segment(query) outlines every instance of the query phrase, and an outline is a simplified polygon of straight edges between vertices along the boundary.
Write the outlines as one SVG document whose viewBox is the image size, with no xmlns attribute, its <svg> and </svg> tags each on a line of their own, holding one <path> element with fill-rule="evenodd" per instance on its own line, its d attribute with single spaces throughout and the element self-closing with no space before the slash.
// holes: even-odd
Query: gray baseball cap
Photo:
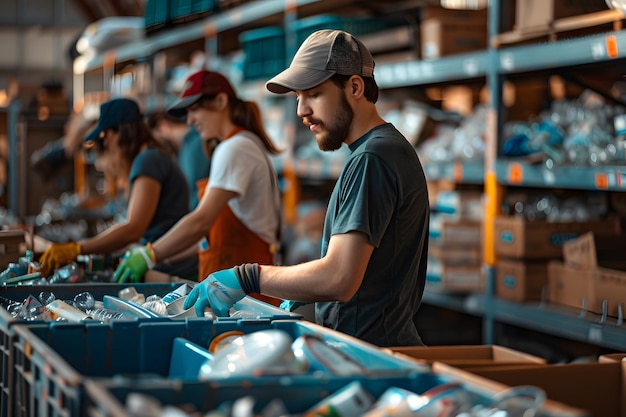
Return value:
<svg viewBox="0 0 626 417">
<path fill-rule="evenodd" d="M 373 77 L 375 63 L 371 54 L 364 44 L 349 33 L 339 30 L 319 30 L 310 35 L 302 44 L 296 53 L 289 67 L 268 81 L 265 86 L 271 93 L 282 94 L 297 90 L 307 90 L 314 87 L 331 78 L 334 74 L 349 75 L 358 75 L 364 77 Z"/>
</svg>

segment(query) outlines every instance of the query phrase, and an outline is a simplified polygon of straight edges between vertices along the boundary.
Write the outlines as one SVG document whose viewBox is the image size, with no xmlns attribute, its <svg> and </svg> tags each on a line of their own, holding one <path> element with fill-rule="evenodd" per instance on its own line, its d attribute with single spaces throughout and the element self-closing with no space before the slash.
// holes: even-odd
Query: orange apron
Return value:
<svg viewBox="0 0 626 417">
<path fill-rule="evenodd" d="M 208 247 L 199 249 L 198 254 L 199 281 L 203 280 L 210 274 L 219 270 L 226 269 L 245 263 L 258 263 L 262 265 L 274 265 L 274 247 L 263 240 L 245 226 L 233 213 L 227 205 L 220 213 L 207 235 Z M 281 300 L 260 294 L 253 293 L 249 295 L 257 299 L 276 306 L 280 306 Z M 197 181 L 199 199 L 202 199 L 209 178 Z"/>
</svg>

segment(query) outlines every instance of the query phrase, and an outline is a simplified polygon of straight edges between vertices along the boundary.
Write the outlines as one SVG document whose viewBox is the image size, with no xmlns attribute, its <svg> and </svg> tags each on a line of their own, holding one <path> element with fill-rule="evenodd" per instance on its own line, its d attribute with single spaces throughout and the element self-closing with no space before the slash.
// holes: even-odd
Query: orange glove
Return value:
<svg viewBox="0 0 626 417">
<path fill-rule="evenodd" d="M 39 261 L 43 268 L 44 276 L 47 276 L 53 273 L 57 269 L 67 264 L 76 260 L 77 256 L 82 253 L 82 249 L 81 245 L 75 242 L 67 242 L 69 243 L 57 244 L 52 244 L 42 255 Z"/>
</svg>

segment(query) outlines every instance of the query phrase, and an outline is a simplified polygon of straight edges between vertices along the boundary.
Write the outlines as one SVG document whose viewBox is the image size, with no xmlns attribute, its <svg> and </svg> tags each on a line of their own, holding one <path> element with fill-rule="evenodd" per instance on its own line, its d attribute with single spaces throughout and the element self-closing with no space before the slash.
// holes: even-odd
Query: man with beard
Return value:
<svg viewBox="0 0 626 417">
<path fill-rule="evenodd" d="M 323 325 L 380 346 L 422 345 L 422 341 L 416 328 L 415 319 L 423 294 L 426 270 L 429 216 L 428 192 L 422 167 L 414 149 L 396 128 L 382 119 L 377 110 L 378 87 L 374 79 L 374 60 L 367 48 L 351 34 L 336 30 L 321 30 L 310 35 L 299 48 L 289 67 L 266 83 L 267 90 L 276 94 L 295 93 L 297 100 L 297 114 L 313 134 L 320 149 L 327 151 L 337 150 L 345 142 L 351 152 L 332 193 L 326 215 L 320 259 L 296 265 L 278 266 L 247 264 L 214 273 L 190 293 L 185 303 L 186 309 L 195 304 L 199 316 L 208 306 L 217 314 L 227 314 L 229 307 L 248 293 L 258 292 L 287 300 L 316 303 L 316 322 Z"/>
</svg>

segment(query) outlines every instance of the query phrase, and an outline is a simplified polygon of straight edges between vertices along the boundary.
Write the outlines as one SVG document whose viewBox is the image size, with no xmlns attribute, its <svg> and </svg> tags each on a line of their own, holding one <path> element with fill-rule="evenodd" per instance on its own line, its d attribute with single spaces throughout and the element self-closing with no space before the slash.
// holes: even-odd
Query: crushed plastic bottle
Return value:
<svg viewBox="0 0 626 417">
<path fill-rule="evenodd" d="M 93 309 L 95 305 L 95 299 L 93 295 L 89 292 L 82 292 L 74 296 L 73 300 L 77 308 L 83 311 L 85 311 L 89 309 Z"/>
<path fill-rule="evenodd" d="M 77 263 L 73 262 L 62 267 L 57 269 L 54 273 L 49 279 L 49 284 L 57 284 L 74 283 L 78 282 L 83 281 L 82 274 L 80 268 Z"/>
</svg>

